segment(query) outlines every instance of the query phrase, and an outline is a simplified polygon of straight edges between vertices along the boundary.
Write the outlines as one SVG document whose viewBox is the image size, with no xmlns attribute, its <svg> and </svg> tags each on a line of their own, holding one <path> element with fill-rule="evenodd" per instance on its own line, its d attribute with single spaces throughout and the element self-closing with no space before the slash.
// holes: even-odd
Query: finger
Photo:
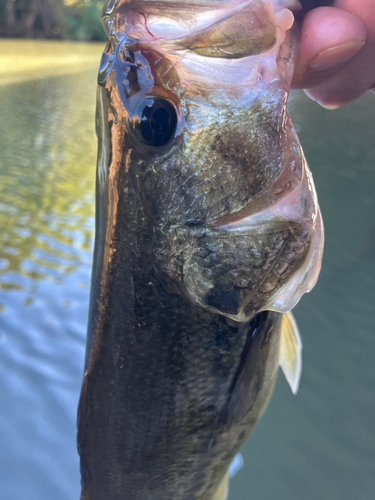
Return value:
<svg viewBox="0 0 375 500">
<path fill-rule="evenodd" d="M 323 106 L 329 109 L 335 109 L 358 98 L 364 93 L 374 87 L 375 83 L 375 43 L 367 43 L 358 54 L 345 64 L 343 68 L 338 71 L 325 82 L 312 88 L 305 90 L 306 94 L 311 98 Z"/>
<path fill-rule="evenodd" d="M 374 0 L 335 0 L 334 4 L 335 6 L 352 14 L 362 21 L 365 25 L 367 30 L 367 40 L 370 42 L 375 42 L 375 7 Z"/>
<path fill-rule="evenodd" d="M 367 35 L 366 28 L 362 21 L 350 13 L 334 7 L 321 7 L 311 11 L 304 17 L 301 34 L 300 48 L 292 84 L 293 88 L 307 88 L 315 86 L 327 80 L 337 71 L 338 67 L 342 66 L 361 50 L 365 43 Z"/>
</svg>

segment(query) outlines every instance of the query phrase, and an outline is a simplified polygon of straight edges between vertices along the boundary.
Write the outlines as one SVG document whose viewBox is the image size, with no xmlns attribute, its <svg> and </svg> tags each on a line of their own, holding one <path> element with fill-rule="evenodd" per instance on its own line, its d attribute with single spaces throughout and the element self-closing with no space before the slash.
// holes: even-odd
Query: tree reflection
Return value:
<svg viewBox="0 0 375 500">
<path fill-rule="evenodd" d="M 91 40 L 105 40 L 105 35 L 101 23 L 101 12 L 103 5 L 103 0 L 0 0 L 0 36 L 13 37 L 70 39 Z"/>
<path fill-rule="evenodd" d="M 22 276 L 36 280 L 47 277 L 57 280 L 73 270 L 83 261 L 90 261 L 93 232 L 96 143 L 94 127 L 94 114 L 97 67 L 92 65 L 79 73 L 70 73 L 38 79 L 32 73 L 28 81 L 2 86 L 0 105 L 2 112 L 0 116 L 0 137 L 2 154 L 0 160 L 0 289 L 22 288 Z M 99 54 L 98 47 L 87 46 L 87 51 Z M 39 44 L 34 51 L 36 59 L 40 50 Z M 13 61 L 16 68 L 18 61 Z"/>
</svg>

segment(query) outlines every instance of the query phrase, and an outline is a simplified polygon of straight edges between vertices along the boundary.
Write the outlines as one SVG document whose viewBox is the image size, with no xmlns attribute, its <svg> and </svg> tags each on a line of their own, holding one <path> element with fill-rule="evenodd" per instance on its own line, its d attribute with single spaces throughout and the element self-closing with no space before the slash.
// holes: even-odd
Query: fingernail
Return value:
<svg viewBox="0 0 375 500">
<path fill-rule="evenodd" d="M 312 100 L 318 104 L 322 107 L 328 110 L 335 110 L 341 107 L 341 106 L 346 103 L 336 103 L 332 102 L 328 103 L 323 101 L 318 98 L 312 93 L 310 93 L 309 89 L 304 89 L 305 94 Z"/>
<path fill-rule="evenodd" d="M 328 110 L 335 110 L 339 109 L 342 105 L 343 104 L 333 104 L 319 103 L 322 107 Z"/>
<path fill-rule="evenodd" d="M 329 70 L 334 68 L 346 62 L 354 56 L 364 45 L 366 41 L 358 40 L 354 40 L 356 41 L 349 42 L 345 44 L 327 49 L 318 54 L 310 63 L 310 69 L 315 72 L 321 72 Z"/>
</svg>

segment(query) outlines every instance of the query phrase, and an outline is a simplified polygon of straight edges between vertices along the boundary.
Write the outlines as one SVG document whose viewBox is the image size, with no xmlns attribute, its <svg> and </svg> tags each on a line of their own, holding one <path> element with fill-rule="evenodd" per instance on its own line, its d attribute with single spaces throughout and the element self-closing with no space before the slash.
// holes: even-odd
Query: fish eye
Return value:
<svg viewBox="0 0 375 500">
<path fill-rule="evenodd" d="M 142 142 L 153 147 L 159 147 L 168 143 L 173 137 L 175 133 L 177 125 L 177 113 L 174 106 L 169 102 L 160 98 L 144 100 L 138 109 L 140 119 L 139 126 Z"/>
</svg>

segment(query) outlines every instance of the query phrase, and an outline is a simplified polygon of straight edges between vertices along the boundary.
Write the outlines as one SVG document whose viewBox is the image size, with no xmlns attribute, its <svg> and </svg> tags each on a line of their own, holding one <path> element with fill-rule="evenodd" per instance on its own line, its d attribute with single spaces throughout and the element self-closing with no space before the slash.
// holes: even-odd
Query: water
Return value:
<svg viewBox="0 0 375 500">
<path fill-rule="evenodd" d="M 79 468 L 75 442 L 76 410 L 82 375 L 93 240 L 96 143 L 94 132 L 94 114 L 97 66 L 103 46 L 44 42 L 0 41 L 0 48 L 0 341 L 0 496 L 2 500 L 73 500 L 79 498 Z M 373 500 L 375 488 L 375 374 L 373 358 L 375 350 L 375 140 L 375 100 L 372 94 L 334 113 L 323 110 L 300 93 L 295 93 L 289 107 L 314 175 L 326 228 L 326 246 L 322 272 L 317 288 L 294 309 L 304 342 L 302 380 L 298 396 L 294 398 L 281 374 L 270 407 L 244 447 L 245 466 L 231 483 L 230 500 L 317 500 Z"/>
</svg>

